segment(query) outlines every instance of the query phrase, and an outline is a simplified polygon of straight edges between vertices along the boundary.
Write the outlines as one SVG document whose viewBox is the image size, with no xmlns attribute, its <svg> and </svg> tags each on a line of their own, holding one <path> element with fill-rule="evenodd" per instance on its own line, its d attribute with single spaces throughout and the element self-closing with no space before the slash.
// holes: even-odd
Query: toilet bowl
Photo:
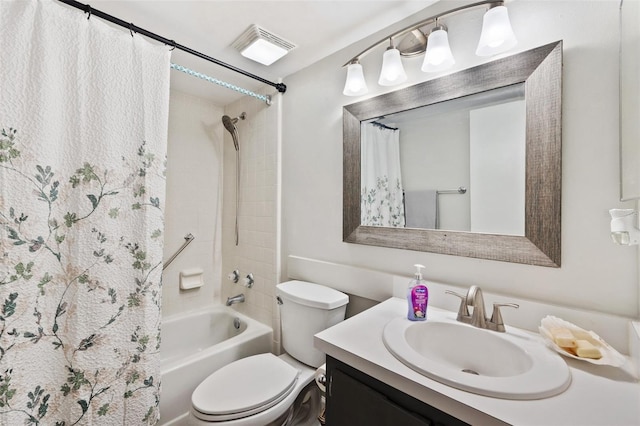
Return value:
<svg viewBox="0 0 640 426">
<path fill-rule="evenodd" d="M 320 391 L 314 380 L 315 371 L 324 361 L 324 354 L 313 347 L 313 335 L 343 320 L 349 296 L 335 290 L 316 284 L 300 281 L 290 281 L 276 286 L 276 292 L 281 314 L 283 347 L 287 353 L 277 356 L 270 353 L 255 355 L 233 362 L 218 370 L 205 379 L 193 392 L 189 424 L 196 426 L 210 425 L 229 426 L 278 426 L 287 425 L 310 426 L 318 425 L 317 416 L 320 412 Z"/>
</svg>

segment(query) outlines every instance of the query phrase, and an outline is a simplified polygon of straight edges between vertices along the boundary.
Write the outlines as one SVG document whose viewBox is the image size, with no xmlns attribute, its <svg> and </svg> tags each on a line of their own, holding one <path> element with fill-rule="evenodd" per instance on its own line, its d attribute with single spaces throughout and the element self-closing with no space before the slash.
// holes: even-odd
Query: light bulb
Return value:
<svg viewBox="0 0 640 426">
<path fill-rule="evenodd" d="M 349 96 L 357 96 L 365 94 L 368 92 L 368 89 L 364 78 L 362 65 L 356 61 L 356 62 L 349 64 L 347 68 L 347 75 L 343 92 L 344 95 Z"/>
<path fill-rule="evenodd" d="M 428 38 L 424 62 L 421 69 L 425 72 L 435 72 L 445 70 L 449 68 L 455 64 L 455 60 L 450 49 L 446 27 L 442 26 L 438 26 L 433 29 Z"/>
<path fill-rule="evenodd" d="M 476 53 L 477 56 L 489 56 L 504 52 L 516 46 L 517 40 L 511 26 L 506 6 L 498 6 L 490 9 L 486 12 L 483 18 L 483 23 L 482 30 Z"/>
</svg>

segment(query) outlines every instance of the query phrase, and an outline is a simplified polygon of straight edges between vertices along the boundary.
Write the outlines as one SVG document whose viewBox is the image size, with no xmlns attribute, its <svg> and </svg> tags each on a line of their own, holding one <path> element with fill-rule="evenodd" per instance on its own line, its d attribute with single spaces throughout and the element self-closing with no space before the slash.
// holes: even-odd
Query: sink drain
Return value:
<svg viewBox="0 0 640 426">
<path fill-rule="evenodd" d="M 474 375 L 479 375 L 479 373 L 474 370 L 470 369 L 463 369 L 460 371 Z"/>
</svg>

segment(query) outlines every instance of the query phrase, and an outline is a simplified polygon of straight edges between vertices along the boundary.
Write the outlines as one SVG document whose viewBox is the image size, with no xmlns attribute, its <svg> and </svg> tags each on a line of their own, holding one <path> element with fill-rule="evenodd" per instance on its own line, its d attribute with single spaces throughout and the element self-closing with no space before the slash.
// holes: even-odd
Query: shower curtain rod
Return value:
<svg viewBox="0 0 640 426">
<path fill-rule="evenodd" d="M 84 4 L 74 0 L 58 0 L 63 3 L 83 11 L 89 15 L 89 19 L 93 15 L 122 27 L 130 30 L 132 33 L 135 32 L 190 54 L 251 78 L 276 88 L 281 93 L 285 93 L 287 86 L 283 83 L 275 83 L 244 70 L 231 65 L 192 49 L 177 43 L 173 40 L 171 40 L 130 23 L 101 11 L 93 8 L 88 4 Z"/>
</svg>

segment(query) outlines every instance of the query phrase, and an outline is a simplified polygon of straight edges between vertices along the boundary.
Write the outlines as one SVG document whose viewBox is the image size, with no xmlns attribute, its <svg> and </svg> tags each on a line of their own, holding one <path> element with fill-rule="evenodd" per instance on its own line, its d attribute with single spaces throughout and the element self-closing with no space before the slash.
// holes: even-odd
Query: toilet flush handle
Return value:
<svg viewBox="0 0 640 426">
<path fill-rule="evenodd" d="M 276 296 L 276 300 L 278 305 L 282 305 L 283 303 L 282 298 L 281 300 L 280 296 Z"/>
</svg>

